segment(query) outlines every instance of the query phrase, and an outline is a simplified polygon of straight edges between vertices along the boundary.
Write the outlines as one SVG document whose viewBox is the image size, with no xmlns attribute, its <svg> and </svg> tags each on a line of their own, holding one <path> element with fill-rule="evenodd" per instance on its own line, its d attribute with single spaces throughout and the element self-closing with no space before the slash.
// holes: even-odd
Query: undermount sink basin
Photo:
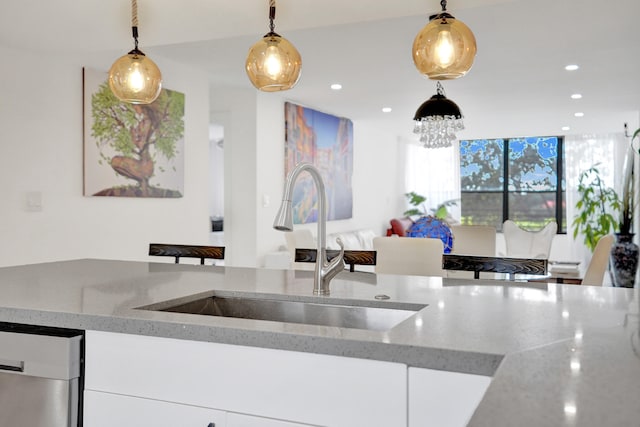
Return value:
<svg viewBox="0 0 640 427">
<path fill-rule="evenodd" d="M 426 306 L 418 304 L 392 303 L 394 307 L 387 307 L 363 305 L 358 301 L 346 304 L 337 304 L 320 302 L 294 301 L 264 297 L 246 297 L 213 295 L 187 302 L 176 304 L 169 302 L 157 304 L 141 308 L 150 310 L 238 318 L 304 324 L 383 331 L 387 331 L 408 318 Z M 373 302 L 364 302 L 368 304 L 384 304 L 377 301 Z"/>
</svg>

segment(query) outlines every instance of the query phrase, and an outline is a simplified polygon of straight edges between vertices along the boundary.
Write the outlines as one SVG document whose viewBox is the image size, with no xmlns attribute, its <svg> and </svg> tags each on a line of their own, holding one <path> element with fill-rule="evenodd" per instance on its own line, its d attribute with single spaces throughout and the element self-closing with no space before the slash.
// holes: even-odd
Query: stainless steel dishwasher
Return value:
<svg viewBox="0 0 640 427">
<path fill-rule="evenodd" d="M 79 422 L 82 361 L 82 332 L 55 328 L 0 323 L 0 427 L 77 427 Z"/>
</svg>

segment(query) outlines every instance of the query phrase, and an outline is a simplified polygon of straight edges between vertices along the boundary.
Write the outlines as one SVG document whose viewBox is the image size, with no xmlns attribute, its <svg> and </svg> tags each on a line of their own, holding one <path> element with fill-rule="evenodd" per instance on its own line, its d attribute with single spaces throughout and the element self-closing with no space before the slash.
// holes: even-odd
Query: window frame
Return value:
<svg viewBox="0 0 640 427">
<path fill-rule="evenodd" d="M 509 218 L 509 196 L 513 193 L 525 193 L 529 194 L 542 193 L 551 193 L 555 192 L 555 220 L 558 225 L 557 234 L 567 234 L 567 226 L 564 222 L 566 218 L 566 209 L 563 205 L 563 196 L 566 192 L 565 173 L 565 153 L 564 136 L 554 135 L 547 136 L 512 137 L 506 138 L 485 138 L 465 139 L 460 141 L 471 141 L 484 140 L 488 141 L 503 140 L 502 176 L 503 176 L 502 190 L 464 191 L 461 181 L 461 202 L 460 206 L 461 210 L 461 215 L 464 208 L 462 204 L 463 194 L 502 194 L 502 219 L 501 224 Z M 555 162 L 556 170 L 556 187 L 555 191 L 551 190 L 533 191 L 509 191 L 509 169 L 510 163 L 509 154 L 510 152 L 509 147 L 511 140 L 521 140 L 529 138 L 557 138 L 557 154 Z"/>
</svg>

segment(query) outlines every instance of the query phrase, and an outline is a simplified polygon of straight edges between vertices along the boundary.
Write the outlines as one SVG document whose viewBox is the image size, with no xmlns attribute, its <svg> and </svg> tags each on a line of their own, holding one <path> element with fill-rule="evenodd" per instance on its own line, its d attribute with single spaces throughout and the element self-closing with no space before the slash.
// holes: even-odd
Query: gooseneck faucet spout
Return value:
<svg viewBox="0 0 640 427">
<path fill-rule="evenodd" d="M 337 238 L 337 242 L 341 249 L 339 254 L 328 263 L 326 253 L 326 196 L 324 183 L 318 169 L 310 163 L 299 163 L 289 174 L 286 179 L 284 189 L 283 200 L 273 225 L 276 230 L 285 231 L 293 231 L 292 208 L 292 198 L 293 188 L 296 181 L 301 172 L 306 171 L 310 174 L 317 188 L 318 206 L 317 247 L 315 268 L 314 275 L 314 284 L 313 293 L 317 295 L 329 295 L 330 291 L 330 282 L 332 278 L 345 268 L 344 259 L 344 247 L 341 240 Z"/>
</svg>

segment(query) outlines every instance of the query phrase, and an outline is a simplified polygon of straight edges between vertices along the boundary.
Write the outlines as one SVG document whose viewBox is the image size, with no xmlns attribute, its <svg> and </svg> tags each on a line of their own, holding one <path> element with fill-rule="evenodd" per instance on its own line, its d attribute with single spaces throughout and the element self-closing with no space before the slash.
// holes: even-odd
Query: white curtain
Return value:
<svg viewBox="0 0 640 427">
<path fill-rule="evenodd" d="M 626 152 L 630 141 L 621 133 L 595 135 L 591 134 L 583 135 L 570 135 L 565 137 L 565 157 L 566 205 L 567 233 L 569 240 L 573 242 L 571 246 L 571 254 L 566 258 L 580 260 L 586 262 L 590 259 L 591 253 L 583 243 L 583 238 L 579 236 L 573 241 L 573 219 L 577 213 L 575 206 L 579 197 L 577 190 L 579 176 L 581 172 L 599 163 L 599 168 L 602 178 L 607 186 L 614 188 L 618 194 L 621 194 L 622 171 Z"/>
<path fill-rule="evenodd" d="M 445 201 L 458 200 L 457 204 L 448 208 L 449 212 L 456 220 L 460 220 L 460 159 L 459 144 L 457 140 L 452 147 L 431 149 L 425 148 L 414 141 L 408 139 L 403 141 L 405 145 L 405 193 L 412 191 L 427 197 L 426 206 L 428 211 L 435 208 Z M 411 207 L 407 203 L 407 208 Z"/>
</svg>

